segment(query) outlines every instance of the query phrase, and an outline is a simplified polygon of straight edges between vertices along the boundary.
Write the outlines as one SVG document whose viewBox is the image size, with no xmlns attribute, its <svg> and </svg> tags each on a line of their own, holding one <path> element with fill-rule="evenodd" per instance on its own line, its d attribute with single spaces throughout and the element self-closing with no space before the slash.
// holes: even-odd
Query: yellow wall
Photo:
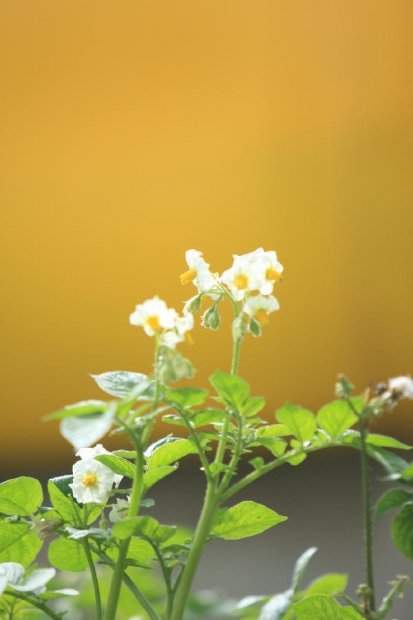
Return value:
<svg viewBox="0 0 413 620">
<path fill-rule="evenodd" d="M 2 0 L 0 7 L 0 55 L 2 63 L 0 109 L 3 299 L 0 310 L 4 335 L 1 361 L 2 395 L 2 458 L 17 454 L 22 443 L 38 461 L 44 447 L 50 460 L 71 452 L 53 424 L 40 424 L 40 416 L 64 404 L 99 394 L 86 373 L 122 368 L 149 371 L 151 360 L 151 341 L 127 323 L 134 304 L 157 293 L 177 306 L 189 293 L 176 279 L 184 268 L 183 253 L 189 246 L 203 250 L 216 271 L 230 265 L 232 252 L 242 253 L 260 246 L 276 249 L 287 271 L 278 293 L 282 308 L 261 340 L 249 340 L 242 354 L 241 371 L 268 400 L 270 412 L 286 399 L 316 407 L 331 396 L 336 372 L 345 371 L 361 386 L 397 373 L 413 372 L 412 201 L 412 1 L 404 0 L 278 2 L 274 0 L 150 1 Z M 196 329 L 196 345 L 188 352 L 199 369 L 198 383 L 217 367 L 228 368 L 228 333 L 209 334 Z M 412 405 L 389 418 L 388 427 L 413 439 Z"/>
</svg>

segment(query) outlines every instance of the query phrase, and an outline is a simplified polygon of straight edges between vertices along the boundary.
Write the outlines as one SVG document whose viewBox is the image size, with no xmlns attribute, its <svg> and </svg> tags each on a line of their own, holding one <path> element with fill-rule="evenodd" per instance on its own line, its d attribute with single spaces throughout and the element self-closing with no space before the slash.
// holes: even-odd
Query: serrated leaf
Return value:
<svg viewBox="0 0 413 620">
<path fill-rule="evenodd" d="M 146 490 L 150 488 L 159 481 L 161 480 L 175 471 L 176 471 L 177 467 L 176 465 L 165 465 L 152 469 L 144 473 L 143 479 L 144 485 L 144 489 Z"/>
<path fill-rule="evenodd" d="M 119 398 L 124 398 L 128 396 L 133 392 L 136 397 L 141 389 L 143 394 L 151 385 L 151 381 L 145 374 L 128 371 L 111 371 L 91 376 L 97 384 L 101 390 L 110 395 Z"/>
<path fill-rule="evenodd" d="M 103 454 L 95 457 L 95 461 L 96 460 L 100 462 L 110 469 L 113 473 L 133 479 L 135 474 L 135 469 L 134 465 L 127 460 L 118 456 L 111 454 Z"/>
<path fill-rule="evenodd" d="M 170 437 L 165 440 L 161 440 L 150 446 L 145 452 L 147 470 L 152 470 L 164 465 L 169 465 L 190 454 L 196 454 L 197 450 L 194 444 L 187 439 L 183 439 L 172 437 Z"/>
<path fill-rule="evenodd" d="M 265 398 L 257 396 L 259 397 L 250 397 L 246 402 L 243 407 L 242 411 L 242 415 L 246 417 L 251 417 L 257 415 L 265 406 Z"/>
<path fill-rule="evenodd" d="M 0 523 L 0 562 L 15 562 L 21 564 L 26 567 L 34 561 L 42 546 L 42 542 L 34 530 L 32 529 L 30 524 L 21 522 L 13 523 L 4 521 Z"/>
<path fill-rule="evenodd" d="M 375 514 L 377 518 L 379 518 L 389 511 L 393 509 L 401 506 L 407 502 L 413 502 L 413 492 L 397 488 L 393 488 L 386 491 L 379 499 L 376 504 L 375 509 Z"/>
<path fill-rule="evenodd" d="M 250 394 L 250 389 L 248 383 L 243 379 L 237 376 L 220 371 L 217 371 L 210 377 L 209 381 L 219 395 L 228 406 L 239 412 L 241 412 Z"/>
<path fill-rule="evenodd" d="M 278 422 L 285 425 L 296 438 L 302 443 L 310 440 L 313 438 L 317 428 L 316 420 L 314 415 L 310 410 L 294 405 L 287 403 L 276 412 L 276 418 Z"/>
<path fill-rule="evenodd" d="M 99 414 L 83 416 L 79 418 L 73 417 L 66 418 L 61 421 L 60 427 L 60 431 L 63 437 L 69 441 L 76 450 L 94 445 L 107 434 L 112 426 L 114 417 L 114 408 L 112 406 L 104 412 Z"/>
<path fill-rule="evenodd" d="M 208 395 L 208 391 L 203 389 L 187 387 L 182 387 L 184 388 L 168 389 L 166 391 L 166 395 L 169 400 L 183 408 L 190 408 L 202 405 L 205 401 Z"/>
<path fill-rule="evenodd" d="M 69 417 L 79 417 L 89 415 L 99 414 L 105 411 L 108 407 L 108 403 L 100 400 L 87 400 L 68 405 L 44 417 L 45 420 L 60 420 Z"/>
<path fill-rule="evenodd" d="M 229 508 L 220 510 L 215 519 L 211 532 L 212 535 L 228 540 L 233 540 L 256 535 L 261 533 L 283 521 L 287 520 L 287 517 L 281 515 L 261 504 L 251 501 L 244 501 Z"/>
<path fill-rule="evenodd" d="M 317 421 L 320 427 L 328 433 L 333 440 L 340 437 L 343 433 L 357 422 L 358 418 L 353 411 L 348 403 L 342 400 L 337 400 L 322 407 L 317 414 Z"/>
<path fill-rule="evenodd" d="M 41 505 L 43 498 L 43 494 L 40 482 L 33 478 L 23 476 L 6 481 L 0 484 L 0 513 L 9 515 L 22 516 L 32 515 Z"/>
<path fill-rule="evenodd" d="M 75 540 L 59 537 L 51 542 L 48 551 L 48 558 L 51 565 L 58 569 L 71 572 L 80 572 L 84 570 L 88 567 L 88 561 L 82 544 Z"/>
<path fill-rule="evenodd" d="M 401 553 L 410 559 L 413 559 L 413 505 L 406 505 L 394 519 L 392 525 L 392 538 L 395 545 Z"/>
</svg>

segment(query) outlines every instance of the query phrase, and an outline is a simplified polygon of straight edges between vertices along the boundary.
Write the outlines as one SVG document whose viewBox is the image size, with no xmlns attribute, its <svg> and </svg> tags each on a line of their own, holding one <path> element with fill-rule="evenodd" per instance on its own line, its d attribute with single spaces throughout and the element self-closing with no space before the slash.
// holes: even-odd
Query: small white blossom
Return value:
<svg viewBox="0 0 413 620">
<path fill-rule="evenodd" d="M 391 392 L 396 394 L 400 398 L 413 399 L 413 379 L 409 376 L 399 376 L 388 380 L 388 387 Z"/>
<path fill-rule="evenodd" d="M 176 310 L 167 307 L 166 303 L 157 296 L 154 297 L 154 298 L 147 300 L 141 304 L 137 305 L 134 312 L 130 316 L 130 323 L 133 325 L 142 327 L 147 335 L 152 336 L 164 330 L 173 329 L 177 316 Z"/>
<path fill-rule="evenodd" d="M 115 477 L 112 471 L 107 467 L 94 459 L 77 461 L 73 466 L 73 482 L 71 485 L 73 495 L 77 502 L 84 504 L 91 503 L 104 504 L 107 499 L 115 481 Z"/>
<path fill-rule="evenodd" d="M 83 448 L 79 450 L 76 454 L 81 460 L 89 460 L 93 459 L 97 456 L 102 455 L 110 455 L 110 452 L 104 448 L 102 444 L 97 444 L 96 446 L 87 448 Z M 122 480 L 123 476 L 118 474 L 113 473 L 116 489 Z"/>
<path fill-rule="evenodd" d="M 273 296 L 254 295 L 249 297 L 245 303 L 243 310 L 249 316 L 259 321 L 263 326 L 269 323 L 268 315 L 279 310 L 279 301 Z"/>
<path fill-rule="evenodd" d="M 194 249 L 186 250 L 185 257 L 189 269 L 185 273 L 181 274 L 180 279 L 184 285 L 192 282 L 197 288 L 199 293 L 208 293 L 217 286 L 216 277 L 211 273 L 209 264 L 204 260 L 202 252 Z M 215 298 L 216 294 L 212 293 L 208 296 Z"/>
</svg>

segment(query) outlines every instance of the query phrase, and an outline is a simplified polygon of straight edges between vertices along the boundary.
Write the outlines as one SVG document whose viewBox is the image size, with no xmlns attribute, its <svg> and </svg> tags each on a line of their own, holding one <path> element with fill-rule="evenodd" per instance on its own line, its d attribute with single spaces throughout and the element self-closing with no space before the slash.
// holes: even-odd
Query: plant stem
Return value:
<svg viewBox="0 0 413 620">
<path fill-rule="evenodd" d="M 83 540 L 83 545 L 86 557 L 88 562 L 92 580 L 95 598 L 96 620 L 102 620 L 102 608 L 100 590 L 97 575 L 96 568 L 92 556 L 88 540 L 85 537 Z"/>
<path fill-rule="evenodd" d="M 170 620 L 182 620 L 186 605 L 187 600 L 206 540 L 210 531 L 214 514 L 219 505 L 219 494 L 217 481 L 208 479 L 206 492 L 202 510 L 195 532 L 190 551 L 185 565 L 179 578 L 179 582 L 176 589 L 171 613 Z M 222 428 L 222 432 L 215 459 L 215 463 L 221 463 L 224 456 L 230 416 L 227 416 Z M 238 369 L 239 362 L 241 339 L 234 340 L 231 370 L 231 374 L 236 374 Z"/>
<path fill-rule="evenodd" d="M 142 438 L 140 442 L 131 431 L 131 438 L 136 451 L 135 470 L 133 481 L 132 490 L 128 513 L 128 518 L 133 517 L 138 515 L 143 491 L 144 459 L 143 451 L 150 435 L 153 425 L 153 420 L 151 420 L 142 434 Z M 121 541 L 119 548 L 119 553 L 112 578 L 109 592 L 108 601 L 103 620 L 115 620 L 121 587 L 125 571 L 127 555 L 131 539 L 130 537 Z M 158 335 L 156 339 L 154 362 L 155 386 L 152 412 L 156 410 L 158 403 L 160 391 L 160 384 L 158 374 L 158 361 L 160 341 Z"/>
<path fill-rule="evenodd" d="M 360 416 L 359 426 L 361 446 L 360 444 L 361 466 L 362 489 L 363 503 L 364 535 L 364 559 L 366 575 L 366 581 L 369 591 L 366 596 L 367 610 L 368 617 L 370 617 L 370 613 L 375 611 L 374 575 L 373 566 L 372 520 L 371 495 L 371 484 L 369 467 L 366 441 L 368 433 L 368 427 L 364 418 Z"/>
<path fill-rule="evenodd" d="M 131 537 L 121 541 L 119 548 L 119 553 L 112 578 L 108 599 L 108 603 L 104 615 L 104 620 L 115 620 L 119 596 L 124 575 L 127 555 Z M 143 481 L 144 463 L 143 452 L 140 446 L 136 445 L 136 449 L 137 455 L 135 463 L 135 472 L 134 476 L 131 496 L 128 513 L 128 517 L 133 517 L 137 515 L 139 510 L 141 498 L 143 490 Z"/>
<path fill-rule="evenodd" d="M 61 616 L 56 614 L 44 603 L 31 597 L 30 595 L 24 593 L 8 589 L 10 590 L 6 590 L 5 594 L 12 596 L 16 598 L 24 601 L 37 608 L 54 620 L 61 620 Z"/>
<path fill-rule="evenodd" d="M 185 609 L 186 603 L 203 548 L 210 530 L 213 515 L 217 506 L 215 491 L 216 489 L 215 484 L 209 483 L 206 492 L 204 504 L 202 510 L 194 536 L 192 544 L 176 593 L 170 620 L 181 620 Z"/>
</svg>

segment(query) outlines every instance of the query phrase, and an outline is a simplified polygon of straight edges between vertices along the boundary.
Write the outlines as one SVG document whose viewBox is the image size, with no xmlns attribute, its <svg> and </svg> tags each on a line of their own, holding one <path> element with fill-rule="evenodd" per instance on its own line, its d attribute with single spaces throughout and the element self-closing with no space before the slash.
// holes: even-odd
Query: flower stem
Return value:
<svg viewBox="0 0 413 620">
<path fill-rule="evenodd" d="M 364 531 L 364 559 L 366 575 L 366 581 L 368 588 L 368 592 L 366 596 L 366 611 L 368 619 L 371 613 L 375 611 L 374 575 L 373 566 L 372 518 L 371 497 L 371 484 L 366 441 L 368 433 L 368 427 L 364 418 L 360 416 L 359 426 L 361 445 L 360 449 L 361 459 L 361 473 L 362 485 L 363 507 Z"/>
<path fill-rule="evenodd" d="M 86 557 L 88 562 L 92 580 L 95 598 L 96 620 L 102 620 L 102 611 L 101 598 L 99 584 L 97 576 L 96 568 L 94 563 L 89 545 L 87 538 L 83 538 L 83 545 Z"/>
<path fill-rule="evenodd" d="M 54 620 L 61 620 L 61 615 L 56 614 L 44 603 L 37 599 L 33 598 L 28 594 L 9 589 L 4 592 L 8 595 L 24 601 L 32 605 L 40 610 L 48 616 Z"/>
<path fill-rule="evenodd" d="M 217 480 L 208 480 L 207 487 L 202 510 L 198 522 L 187 561 L 179 578 L 179 582 L 176 590 L 170 618 L 170 620 L 182 620 L 186 605 L 187 600 L 203 549 L 210 531 L 214 514 L 220 503 L 220 494 Z M 227 416 L 222 428 L 222 432 L 214 463 L 221 463 L 225 452 L 226 443 L 226 439 L 229 423 L 229 416 Z M 231 370 L 231 374 L 236 374 L 238 369 L 240 353 L 241 340 L 234 340 Z"/>
</svg>

